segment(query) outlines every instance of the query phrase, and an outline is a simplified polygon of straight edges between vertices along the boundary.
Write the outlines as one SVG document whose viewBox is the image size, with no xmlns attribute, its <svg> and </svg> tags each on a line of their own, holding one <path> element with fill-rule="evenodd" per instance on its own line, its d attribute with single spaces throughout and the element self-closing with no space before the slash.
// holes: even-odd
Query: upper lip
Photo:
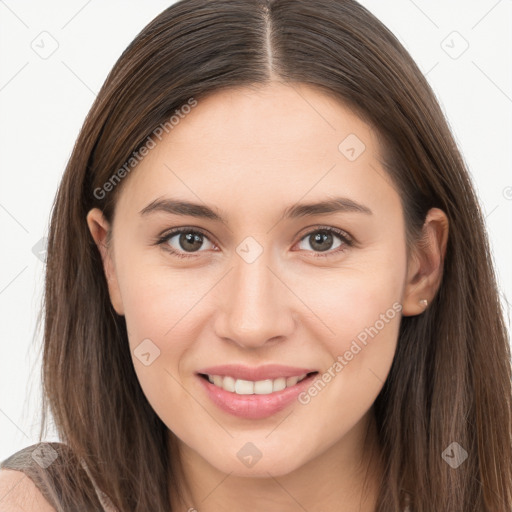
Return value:
<svg viewBox="0 0 512 512">
<path fill-rule="evenodd" d="M 265 380 L 269 379 L 273 380 L 282 377 L 288 377 L 299 376 L 317 371 L 313 369 L 294 367 L 275 364 L 270 364 L 257 367 L 251 367 L 241 364 L 226 364 L 204 368 L 198 371 L 199 374 L 230 376 L 236 379 L 255 381 Z"/>
</svg>

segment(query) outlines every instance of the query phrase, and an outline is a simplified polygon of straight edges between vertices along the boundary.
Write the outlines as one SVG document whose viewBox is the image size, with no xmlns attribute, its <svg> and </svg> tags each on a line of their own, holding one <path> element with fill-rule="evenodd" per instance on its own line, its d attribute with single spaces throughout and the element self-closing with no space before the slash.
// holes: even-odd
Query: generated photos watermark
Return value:
<svg viewBox="0 0 512 512">
<path fill-rule="evenodd" d="M 369 338 L 373 339 L 396 315 L 402 311 L 402 306 L 399 302 L 395 302 L 386 312 L 379 315 L 379 319 L 375 321 L 373 325 L 364 329 L 353 339 L 349 349 L 346 350 L 342 355 L 338 355 L 332 365 L 322 374 L 317 376 L 309 388 L 298 395 L 298 401 L 303 405 L 309 404 L 312 398 L 318 395 L 318 393 L 324 389 L 328 383 L 336 377 L 363 348 L 367 345 Z"/>
</svg>

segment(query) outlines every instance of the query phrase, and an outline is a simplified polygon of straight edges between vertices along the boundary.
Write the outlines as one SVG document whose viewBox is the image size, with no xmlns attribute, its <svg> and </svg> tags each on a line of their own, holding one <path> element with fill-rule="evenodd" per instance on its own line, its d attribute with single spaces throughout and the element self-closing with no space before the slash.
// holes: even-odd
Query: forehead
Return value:
<svg viewBox="0 0 512 512">
<path fill-rule="evenodd" d="M 247 207 L 254 215 L 254 208 L 283 205 L 303 198 L 311 200 L 330 195 L 348 195 L 357 201 L 390 199 L 395 202 L 399 199 L 379 161 L 380 157 L 378 137 L 374 130 L 341 102 L 317 88 L 302 84 L 286 85 L 279 83 L 223 90 L 202 99 L 164 136 L 131 173 L 121 195 L 118 207 L 143 208 L 152 200 L 165 194 L 216 203 L 231 202 L 240 211 Z"/>
<path fill-rule="evenodd" d="M 316 154 L 322 151 L 336 150 L 343 134 L 348 135 L 349 129 L 370 145 L 376 142 L 372 140 L 371 128 L 340 101 L 318 88 L 305 84 L 295 84 L 285 85 L 277 81 L 271 84 L 218 91 L 205 98 L 198 101 L 198 105 L 178 123 L 166 137 L 168 143 L 182 146 L 192 142 L 213 150 L 215 145 L 222 143 L 218 148 L 219 152 L 241 148 L 248 152 L 256 152 L 276 150 L 288 159 L 294 154 L 310 152 L 313 146 Z M 205 140 L 198 140 L 203 135 Z"/>
</svg>

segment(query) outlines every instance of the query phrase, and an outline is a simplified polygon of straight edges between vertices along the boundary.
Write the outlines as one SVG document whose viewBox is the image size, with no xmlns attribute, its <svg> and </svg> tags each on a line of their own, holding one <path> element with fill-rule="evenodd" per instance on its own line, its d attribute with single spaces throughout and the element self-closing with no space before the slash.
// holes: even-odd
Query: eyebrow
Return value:
<svg viewBox="0 0 512 512">
<path fill-rule="evenodd" d="M 327 200 L 313 203 L 295 204 L 285 209 L 281 219 L 293 219 L 331 213 L 346 212 L 352 212 L 363 213 L 369 215 L 373 214 L 371 209 L 348 198 L 338 197 Z M 160 198 L 154 200 L 141 210 L 139 214 L 143 216 L 157 212 L 164 212 L 170 214 L 197 217 L 227 223 L 219 212 L 208 206 L 181 200 L 175 200 L 168 198 Z"/>
</svg>

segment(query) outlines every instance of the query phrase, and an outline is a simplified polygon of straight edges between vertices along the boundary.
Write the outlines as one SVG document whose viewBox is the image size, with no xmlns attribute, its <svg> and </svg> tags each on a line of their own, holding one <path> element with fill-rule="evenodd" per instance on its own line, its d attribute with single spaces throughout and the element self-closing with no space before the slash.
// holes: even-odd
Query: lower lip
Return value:
<svg viewBox="0 0 512 512">
<path fill-rule="evenodd" d="M 269 417 L 284 409 L 297 399 L 298 395 L 309 386 L 317 374 L 314 374 L 307 377 L 295 385 L 274 393 L 263 395 L 254 394 L 248 395 L 241 395 L 227 391 L 211 383 L 206 379 L 197 375 L 212 402 L 224 411 L 238 417 L 249 419 L 259 419 Z"/>
</svg>

